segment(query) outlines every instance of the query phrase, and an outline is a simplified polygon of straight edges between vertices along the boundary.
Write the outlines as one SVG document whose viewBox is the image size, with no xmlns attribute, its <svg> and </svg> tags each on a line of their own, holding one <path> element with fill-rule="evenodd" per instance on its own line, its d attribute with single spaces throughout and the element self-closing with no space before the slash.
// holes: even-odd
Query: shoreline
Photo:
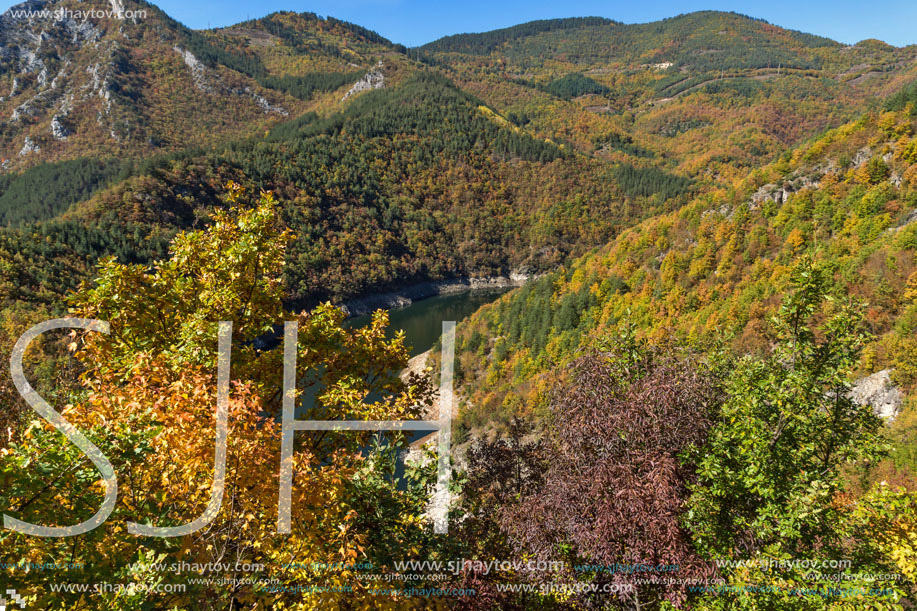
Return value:
<svg viewBox="0 0 917 611">
<path fill-rule="evenodd" d="M 378 309 L 393 309 L 406 307 L 417 301 L 441 295 L 452 295 L 470 291 L 515 288 L 523 285 L 534 275 L 519 273 L 512 273 L 507 276 L 495 276 L 476 278 L 465 277 L 447 280 L 422 282 L 391 292 L 375 294 L 360 298 L 349 300 L 339 305 L 348 318 L 371 314 Z"/>
</svg>

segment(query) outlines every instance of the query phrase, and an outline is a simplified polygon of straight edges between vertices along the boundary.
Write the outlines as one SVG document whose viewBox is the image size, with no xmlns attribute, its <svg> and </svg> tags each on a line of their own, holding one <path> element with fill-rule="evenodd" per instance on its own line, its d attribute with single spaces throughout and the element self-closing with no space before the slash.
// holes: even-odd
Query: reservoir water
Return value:
<svg viewBox="0 0 917 611">
<path fill-rule="evenodd" d="M 458 323 L 469 316 L 482 306 L 493 301 L 509 289 L 491 289 L 470 291 L 448 295 L 437 296 L 417 301 L 406 307 L 389 310 L 389 324 L 386 334 L 390 339 L 400 330 L 405 332 L 405 342 L 409 349 L 409 356 L 413 357 L 430 349 L 440 338 L 443 321 L 454 321 Z M 302 393 L 296 412 L 297 418 L 306 418 L 306 406 L 314 406 L 315 396 L 320 391 L 316 385 L 301 389 Z M 345 319 L 343 324 L 345 328 L 357 328 L 367 325 L 372 318 L 368 315 Z M 371 402 L 378 399 L 371 395 L 366 400 Z"/>
<path fill-rule="evenodd" d="M 482 306 L 495 300 L 509 289 L 489 289 L 470 291 L 449 295 L 441 295 L 417 301 L 406 307 L 389 311 L 389 325 L 388 336 L 393 336 L 399 329 L 405 332 L 405 343 L 409 346 L 411 358 L 428 350 L 436 343 L 441 334 L 443 321 L 454 321 L 459 322 L 469 316 Z M 345 323 L 348 328 L 360 327 L 369 323 L 371 317 L 367 315 L 348 319 Z"/>
<path fill-rule="evenodd" d="M 441 335 L 443 321 L 454 321 L 458 323 L 472 314 L 482 306 L 495 300 L 510 289 L 489 289 L 483 290 L 467 291 L 456 294 L 437 296 L 417 301 L 406 307 L 389 310 L 389 324 L 387 335 L 391 337 L 400 330 L 405 332 L 405 342 L 409 349 L 409 356 L 412 357 L 427 351 L 438 341 Z M 361 327 L 369 323 L 372 317 L 366 315 L 345 320 L 345 326 L 349 328 Z M 434 431 L 410 431 L 407 438 L 412 442 L 422 438 Z M 403 474 L 403 465 L 399 465 L 397 476 Z"/>
</svg>

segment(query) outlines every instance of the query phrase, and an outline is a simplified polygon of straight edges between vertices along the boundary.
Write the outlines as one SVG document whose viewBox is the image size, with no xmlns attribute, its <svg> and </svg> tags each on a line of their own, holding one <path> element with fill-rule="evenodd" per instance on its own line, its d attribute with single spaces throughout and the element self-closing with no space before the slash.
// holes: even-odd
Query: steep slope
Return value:
<svg viewBox="0 0 917 611">
<path fill-rule="evenodd" d="M 212 39 L 222 41 L 226 47 L 237 47 L 249 51 L 260 59 L 266 73 L 275 76 L 282 76 L 322 72 L 348 71 L 364 69 L 382 53 L 405 50 L 376 33 L 356 25 L 329 17 L 321 18 L 313 13 L 276 12 L 258 19 L 207 32 Z"/>
<path fill-rule="evenodd" d="M 466 425 L 476 426 L 535 404 L 557 368 L 571 358 L 579 347 L 589 345 L 621 324 L 635 324 L 640 334 L 655 341 L 675 341 L 707 347 L 719 342 L 740 353 L 769 350 L 769 320 L 789 283 L 789 272 L 799 258 L 811 252 L 834 270 L 837 292 L 868 301 L 868 319 L 877 340 L 866 349 L 862 367 L 864 375 L 893 366 L 897 381 L 911 389 L 917 382 L 917 257 L 917 144 L 914 109 L 917 103 L 913 90 L 890 101 L 887 112 L 871 114 L 825 134 L 727 188 L 710 192 L 675 212 L 650 219 L 627 230 L 602 249 L 505 297 L 479 311 L 460 331 L 462 382 L 471 397 L 464 416 Z"/>
<path fill-rule="evenodd" d="M 568 140 L 587 153 L 619 155 L 622 136 L 660 157 L 668 157 L 680 170 L 699 176 L 734 178 L 806 138 L 859 116 L 874 96 L 888 94 L 915 75 L 916 47 L 898 49 L 875 40 L 848 47 L 824 38 L 784 29 L 737 14 L 706 11 L 645 24 L 626 25 L 597 18 L 534 22 L 494 32 L 448 37 L 421 47 L 436 62 L 454 72 L 452 78 L 503 113 L 524 118 L 527 128 L 545 137 Z"/>
<path fill-rule="evenodd" d="M 77 180 L 83 165 L 74 167 L 74 181 L 63 181 L 69 166 L 38 167 L 17 178 L 6 190 L 24 193 L 49 170 L 63 177 L 57 184 L 79 194 L 94 189 L 94 194 L 57 219 L 60 209 L 36 224 L 16 213 L 16 200 L 0 201 L 0 216 L 19 220 L 19 227 L 6 231 L 8 253 L 36 251 L 28 246 L 31 234 L 42 233 L 49 259 L 8 257 L 24 286 L 39 285 L 40 268 L 83 269 L 115 242 L 120 257 L 142 261 L 159 243 L 134 239 L 145 234 L 160 236 L 199 225 L 214 208 L 224 206 L 230 180 L 252 193 L 269 188 L 283 204 L 285 220 L 296 234 L 287 271 L 289 298 L 303 306 L 322 299 L 342 300 L 415 282 L 453 277 L 542 272 L 607 241 L 636 219 L 677 207 L 694 188 L 690 180 L 658 169 L 606 163 L 528 134 L 435 72 L 386 65 L 386 73 L 393 76 L 383 88 L 353 95 L 337 106 L 344 109 L 325 118 L 313 112 L 277 126 L 265 136 L 161 157 L 125 167 L 98 167 L 92 171 L 109 173 L 114 185 Z M 103 228 L 109 238 L 84 245 L 75 244 L 81 226 Z M 65 279 L 56 290 L 71 288 L 84 274 L 60 272 Z"/>
<path fill-rule="evenodd" d="M 21 169 L 46 161 L 92 156 L 138 157 L 185 148 L 190 141 L 200 146 L 261 133 L 273 125 L 303 112 L 314 93 L 350 86 L 375 65 L 385 52 L 394 52 L 392 44 L 373 33 L 348 23 L 307 14 L 284 13 L 223 30 L 199 32 L 187 29 L 151 5 L 141 2 L 117 3 L 119 13 L 103 0 L 87 0 L 76 9 L 58 1 L 34 0 L 10 9 L 0 17 L 0 116 L 8 117 L 0 126 L 0 154 L 4 170 Z"/>
<path fill-rule="evenodd" d="M 749 168 L 815 131 L 837 123 L 871 102 L 868 91 L 824 76 L 864 57 L 888 62 L 888 75 L 863 81 L 889 87 L 906 76 L 909 51 L 869 42 L 852 49 L 736 15 L 706 12 L 634 27 L 590 18 L 523 25 L 493 37 L 497 42 L 432 45 L 424 58 L 360 27 L 310 14 L 279 13 L 220 30 L 192 32 L 146 4 L 148 13 L 143 20 L 102 19 L 92 43 L 74 43 L 61 32 L 51 37 L 42 69 L 82 75 L 71 66 L 110 48 L 140 68 L 138 81 L 148 85 L 161 76 L 198 92 L 202 102 L 183 107 L 170 97 L 153 104 L 147 87 L 124 104 L 108 95 L 128 125 L 152 129 L 162 137 L 155 148 L 147 137 L 118 140 L 120 156 L 148 158 L 131 162 L 77 159 L 6 176 L 0 186 L 0 222 L 22 225 L 7 232 L 8 252 L 34 252 L 26 245 L 36 232 L 44 236 L 41 252 L 16 264 L 17 275 L 34 278 L 46 252 L 50 268 L 84 269 L 116 243 L 119 256 L 142 261 L 160 248 L 158 239 L 199 224 L 212 208 L 222 206 L 229 180 L 249 190 L 272 189 L 285 204 L 285 219 L 298 235 L 288 276 L 289 297 L 301 305 L 328 298 L 341 300 L 411 282 L 455 276 L 547 271 L 605 242 L 639 219 L 681 207 L 689 197 L 740 188 Z M 695 87 L 665 104 L 644 103 L 680 78 L 702 78 L 712 70 L 755 71 L 773 55 L 787 60 L 790 70 L 778 62 L 779 74 L 748 77 L 749 91 L 724 80 Z M 16 158 L 20 166 L 55 155 L 111 154 L 111 133 L 94 138 L 90 128 Z M 105 113 L 107 84 L 133 73 L 110 61 L 111 78 L 78 100 L 81 120 L 95 129 L 113 129 Z M 23 72 L 34 90 L 41 72 L 24 41 L 11 46 L 9 74 Z M 6 123 L 7 134 L 34 133 L 33 144 L 53 121 L 53 104 L 29 122 Z M 66 20 L 19 30 L 23 41 L 43 28 L 73 28 Z M 101 227 L 106 237 L 75 243 L 83 226 Z M 61 272 L 61 291 L 80 279 L 80 273 Z M 725 63 L 714 64 L 703 58 L 717 44 Z M 177 149 L 183 141 L 197 147 L 149 157 L 152 151 Z M 233 105 L 253 101 L 251 120 Z M 524 75 L 515 57 L 534 58 Z M 639 63 L 662 58 L 672 61 L 665 67 Z M 51 100 L 60 87 L 46 87 Z"/>
<path fill-rule="evenodd" d="M 311 113 L 274 129 L 266 138 L 239 142 L 213 152 L 164 159 L 104 191 L 72 212 L 69 218 L 112 219 L 179 228 L 190 226 L 217 203 L 230 179 L 251 190 L 270 189 L 285 205 L 286 220 L 298 235 L 288 275 L 293 300 L 342 299 L 411 282 L 455 276 L 507 274 L 514 271 L 540 272 L 607 240 L 634 218 L 671 208 L 692 189 L 689 180 L 662 171 L 610 165 L 570 151 L 552 142 L 533 138 L 434 72 L 420 72 L 398 84 L 352 97 L 343 111 L 326 118 Z"/>
</svg>

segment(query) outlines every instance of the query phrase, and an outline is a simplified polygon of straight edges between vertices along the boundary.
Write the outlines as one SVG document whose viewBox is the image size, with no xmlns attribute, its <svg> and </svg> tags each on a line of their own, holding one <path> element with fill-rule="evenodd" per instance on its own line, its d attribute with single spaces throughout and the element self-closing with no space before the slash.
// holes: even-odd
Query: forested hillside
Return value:
<svg viewBox="0 0 917 611">
<path fill-rule="evenodd" d="M 654 342 L 685 343 L 706 349 L 720 345 L 736 353 L 765 354 L 772 346 L 771 318 L 788 289 L 791 271 L 801 258 L 811 256 L 828 266 L 837 295 L 853 295 L 867 303 L 866 317 L 873 339 L 867 344 L 860 367 L 863 374 L 893 367 L 897 381 L 909 389 L 917 382 L 914 317 L 917 280 L 917 165 L 913 92 L 890 98 L 885 109 L 830 131 L 735 183 L 703 195 L 678 210 L 635 225 L 605 246 L 482 309 L 462 331 L 464 381 L 470 391 L 467 424 L 482 424 L 498 411 L 507 419 L 524 404 L 533 410 L 556 369 L 623 322 L 637 326 L 640 335 Z"/>
<path fill-rule="evenodd" d="M 848 47 L 827 39 L 785 29 L 740 15 L 712 11 L 687 14 L 653 23 L 626 25 L 596 18 L 535 22 L 488 33 L 451 36 L 421 47 L 454 75 L 455 81 L 503 112 L 524 118 L 528 129 L 572 142 L 582 150 L 613 155 L 616 135 L 626 134 L 643 147 L 679 165 L 683 171 L 704 176 L 736 178 L 800 140 L 857 117 L 873 96 L 889 94 L 914 77 L 915 47 L 898 49 L 872 40 Z"/>
<path fill-rule="evenodd" d="M 883 200 L 860 214 L 858 222 L 884 229 L 862 239 L 888 241 L 910 209 L 908 162 L 897 136 L 878 123 L 907 112 L 916 51 L 869 41 L 850 47 L 731 13 L 701 12 L 636 26 L 595 18 L 535 22 L 484 34 L 456 35 L 410 51 L 360 26 L 310 13 L 283 12 L 214 31 L 190 31 L 151 5 L 136 4 L 149 18 L 87 22 L 69 39 L 75 23 L 57 19 L 50 40 L 59 46 L 34 60 L 14 16 L 6 15 L 9 54 L 3 68 L 10 82 L 13 119 L 3 125 L 9 139 L 28 138 L 38 148 L 18 156 L 0 180 L 0 222 L 6 224 L 0 258 L 11 279 L 0 297 L 6 306 L 35 299 L 51 307 L 86 277 L 95 261 L 108 253 L 133 263 L 163 255 L 165 241 L 179 230 L 197 228 L 215 210 L 226 207 L 232 188 L 275 192 L 294 236 L 285 275 L 288 301 L 303 305 L 348 299 L 425 280 L 561 270 L 527 287 L 506 316 L 515 321 L 497 354 L 522 342 L 523 352 L 509 350 L 520 363 L 492 368 L 489 378 L 527 379 L 547 364 L 542 355 L 572 350 L 585 323 L 598 333 L 622 313 L 605 305 L 652 288 L 653 313 L 634 310 L 657 330 L 677 319 L 681 337 L 700 338 L 728 315 L 711 304 L 733 299 L 730 322 L 746 346 L 761 347 L 761 313 L 733 300 L 778 296 L 778 286 L 743 283 L 787 239 L 798 249 L 835 245 L 838 217 L 857 209 L 852 199 Z M 81 97 L 95 127 L 58 138 L 36 134 L 62 119 L 60 104 L 79 115 L 65 84 L 79 72 L 62 66 L 94 61 L 103 46 L 110 55 L 105 73 L 88 68 L 101 93 Z M 601 270 L 595 267 L 636 238 L 616 235 L 628 226 L 647 220 L 654 250 Z M 798 198 L 829 201 L 819 219 L 787 217 Z M 123 101 L 123 125 L 133 125 L 131 138 L 96 134 Z M 259 117 L 253 124 L 231 99 L 243 92 L 256 101 Z M 193 111 L 174 98 L 150 98 L 166 90 L 198 91 Z M 829 143 L 850 149 L 830 157 L 809 152 Z M 144 128 L 155 124 L 175 134 L 171 144 Z M 554 303 L 558 320 L 530 303 Z M 286 106 L 282 109 L 258 92 L 271 90 Z M 597 246 L 600 253 L 573 263 L 574 258 Z M 180 79 L 165 89 L 158 78 Z M 865 118 L 836 127 L 869 109 Z M 211 122 L 233 127 L 223 134 Z"/>
<path fill-rule="evenodd" d="M 0 154 L 4 170 L 20 170 L 42 162 L 93 156 L 141 157 L 187 148 L 189 144 L 208 145 L 257 134 L 308 109 L 309 101 L 321 94 L 348 88 L 388 53 L 400 54 L 389 41 L 356 25 L 311 14 L 279 13 L 231 28 L 211 31 L 193 31 L 144 1 L 120 3 L 125 19 L 109 16 L 85 20 L 66 14 L 59 20 L 55 12 L 74 9 L 65 3 L 44 0 L 12 9 L 0 17 L 0 43 L 4 49 L 0 70 L 0 112 L 5 118 L 0 131 Z M 102 0 L 86 0 L 79 9 L 105 15 L 113 6 Z M 33 10 L 32 18 L 18 18 L 12 11 Z"/>
<path fill-rule="evenodd" d="M 147 19 L 101 21 L 72 40 L 64 35 L 78 24 L 54 21 L 56 51 L 32 61 L 20 28 L 6 28 L 11 54 L 5 68 L 13 94 L 5 99 L 15 120 L 5 123 L 10 171 L 0 185 L 0 221 L 15 228 L 8 239 L 61 215 L 77 226 L 103 219 L 104 245 L 137 233 L 166 234 L 197 224 L 217 202 L 227 181 L 283 194 L 285 219 L 296 229 L 295 260 L 287 274 L 291 300 L 344 299 L 427 279 L 547 271 L 612 238 L 622 226 L 683 204 L 687 196 L 726 187 L 792 144 L 851 118 L 870 104 L 870 94 L 894 88 L 912 72 L 913 50 L 870 44 L 848 47 L 736 15 L 709 11 L 633 27 L 593 18 L 536 22 L 488 34 L 457 36 L 410 51 L 356 25 L 307 13 L 278 13 L 220 30 L 193 32 L 150 5 L 127 7 L 150 12 Z M 43 248 L 59 264 L 78 269 L 109 251 L 71 244 L 58 230 Z M 17 275 L 43 264 L 43 255 L 17 264 Z M 149 248 L 120 248 L 133 261 Z M 237 103 L 252 104 L 251 121 Z M 194 103 L 175 97 L 194 91 Z M 43 167 L 46 159 L 73 160 Z M 76 275 L 56 291 L 74 287 Z M 96 80 L 81 86 L 84 72 Z"/>
<path fill-rule="evenodd" d="M 479 554 L 494 549 L 575 563 L 550 575 L 514 574 L 515 582 L 544 584 L 546 580 L 571 579 L 585 589 L 563 601 L 587 607 L 593 600 L 584 584 L 633 588 L 618 602 L 599 596 L 600 608 L 789 609 L 905 609 L 914 595 L 913 546 L 917 447 L 914 440 L 917 375 L 917 97 L 910 86 L 890 97 L 881 109 L 808 141 L 742 179 L 699 196 L 678 210 L 634 225 L 607 245 L 481 308 L 459 331 L 457 366 L 462 393 L 458 438 L 465 440 L 469 473 L 467 536 Z M 902 404 L 879 419 L 853 388 L 855 379 L 872 380 L 888 376 Z M 506 578 L 475 573 L 460 583 L 477 585 L 501 607 L 543 605 L 500 585 Z M 808 573 L 792 559 L 803 557 L 825 567 L 846 558 L 859 569 Z M 608 562 L 658 567 L 632 576 L 607 570 Z M 488 608 L 473 597 L 468 608 Z"/>
<path fill-rule="evenodd" d="M 109 13 L 84 20 L 53 12 L 73 8 L 57 0 L 33 0 L 0 15 L 0 363 L 23 361 L 29 383 L 107 454 L 120 490 L 106 526 L 65 539 L 0 530 L 0 585 L 10 579 L 31 609 L 396 609 L 685 611 L 911 610 L 917 585 L 917 46 L 894 47 L 873 39 L 848 45 L 733 13 L 703 11 L 637 25 L 600 17 L 541 20 L 480 34 L 456 34 L 410 50 L 356 23 L 286 10 L 224 28 L 193 31 L 142 0 L 84 0 L 79 6 Z M 450 465 L 401 433 L 284 428 L 292 417 L 379 421 L 429 419 L 436 404 L 439 350 L 409 361 L 405 335 L 389 327 L 386 312 L 345 322 L 345 302 L 467 277 L 495 284 L 529 279 L 458 324 L 455 347 L 452 505 L 434 470 Z M 79 523 L 111 493 L 90 461 L 25 403 L 21 378 L 0 377 L 0 504 L 5 512 L 36 523 Z M 108 332 L 48 333 L 23 354 L 13 349 L 22 332 L 45 319 L 67 316 L 110 321 Z M 20 562 L 64 561 L 72 584 L 143 584 L 144 592 L 49 590 L 62 573 L 21 570 Z M 130 528 L 187 524 L 197 514 L 209 518 L 208 527 L 180 537 L 138 537 Z M 217 563 L 190 581 L 169 562 Z M 213 447 L 222 439 L 229 458 L 219 487 Z M 438 511 L 448 511 L 449 535 L 432 526 Z M 284 502 L 293 503 L 292 525 L 280 533 Z M 286 495 L 278 464 L 297 472 Z M 228 559 L 261 568 L 241 573 Z M 231 350 L 231 372 L 217 348 Z M 156 589 L 181 581 L 186 591 Z"/>
<path fill-rule="evenodd" d="M 605 242 L 632 220 L 673 208 L 694 189 L 693 182 L 663 169 L 638 167 L 630 163 L 607 164 L 551 141 L 534 137 L 434 72 L 420 70 L 400 84 L 363 94 L 341 111 L 326 118 L 312 112 L 277 126 L 263 138 L 240 141 L 206 152 L 199 149 L 123 167 L 123 180 L 101 190 L 104 176 L 92 166 L 82 188 L 94 194 L 66 215 L 68 222 L 95 224 L 99 221 L 119 234 L 141 225 L 149 233 L 192 227 L 216 205 L 230 179 L 248 188 L 271 190 L 284 202 L 284 218 L 297 234 L 287 272 L 290 298 L 303 304 L 329 298 L 339 300 L 412 282 L 460 276 L 505 275 L 513 271 L 542 272 L 591 247 Z M 53 183 L 64 191 L 53 198 L 64 205 L 73 188 L 60 175 Z M 35 169 L 14 180 L 23 184 Z"/>
</svg>

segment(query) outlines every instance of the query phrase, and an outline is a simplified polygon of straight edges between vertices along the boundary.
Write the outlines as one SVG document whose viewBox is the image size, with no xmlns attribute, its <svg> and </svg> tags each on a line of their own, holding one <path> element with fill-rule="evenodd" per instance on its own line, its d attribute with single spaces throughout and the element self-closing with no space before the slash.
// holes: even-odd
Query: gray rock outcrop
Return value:
<svg viewBox="0 0 917 611">
<path fill-rule="evenodd" d="M 891 369 L 885 369 L 856 381 L 848 396 L 859 405 L 870 405 L 874 413 L 887 422 L 892 422 L 897 415 L 903 399 L 902 391 L 891 380 Z"/>
<path fill-rule="evenodd" d="M 58 140 L 66 140 L 71 133 L 71 132 L 61 120 L 60 116 L 56 115 L 52 118 L 51 125 L 51 129 L 53 137 Z"/>
<path fill-rule="evenodd" d="M 40 146 L 31 139 L 30 137 L 26 136 L 24 140 L 24 144 L 22 148 L 19 152 L 19 156 L 23 156 L 31 153 L 40 151 Z"/>
<path fill-rule="evenodd" d="M 385 87 L 385 78 L 381 70 L 382 66 L 381 60 L 374 69 L 369 72 L 354 84 L 342 98 L 343 102 L 353 95 L 365 91 L 381 88 Z"/>
</svg>

